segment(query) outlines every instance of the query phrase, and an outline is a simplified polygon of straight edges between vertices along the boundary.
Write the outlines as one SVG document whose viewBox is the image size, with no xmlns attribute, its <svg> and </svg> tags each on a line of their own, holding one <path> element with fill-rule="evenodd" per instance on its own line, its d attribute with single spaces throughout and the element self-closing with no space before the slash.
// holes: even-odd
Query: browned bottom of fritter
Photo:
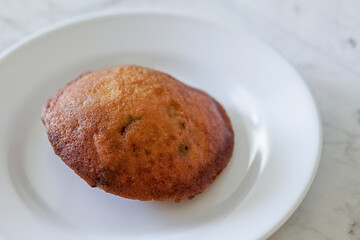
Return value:
<svg viewBox="0 0 360 240">
<path fill-rule="evenodd" d="M 108 192 L 127 198 L 142 200 L 172 200 L 179 201 L 186 198 L 193 198 L 211 184 L 227 164 L 232 154 L 234 142 L 234 136 L 230 121 L 222 106 L 204 92 L 185 85 L 167 74 L 143 67 L 125 65 L 105 69 L 82 75 L 54 95 L 43 108 L 42 117 L 49 139 L 57 155 L 92 187 L 98 187 Z"/>
</svg>

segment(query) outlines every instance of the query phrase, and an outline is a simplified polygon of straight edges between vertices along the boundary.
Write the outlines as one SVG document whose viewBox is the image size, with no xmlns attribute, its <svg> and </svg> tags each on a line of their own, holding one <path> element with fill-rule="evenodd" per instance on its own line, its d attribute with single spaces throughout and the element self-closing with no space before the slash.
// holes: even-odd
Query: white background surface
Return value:
<svg viewBox="0 0 360 240">
<path fill-rule="evenodd" d="M 315 98 L 321 115 L 324 131 L 324 148 L 318 174 L 313 185 L 303 203 L 286 224 L 270 238 L 275 240 L 290 239 L 359 239 L 360 235 L 360 26 L 360 1 L 352 0 L 339 0 L 315 1 L 309 0 L 297 1 L 293 0 L 249 1 L 242 0 L 210 1 L 189 1 L 140 1 L 136 0 L 114 1 L 90 0 L 86 1 L 26 0 L 0 0 L 0 51 L 24 37 L 55 22 L 80 14 L 106 9 L 130 7 L 134 8 L 146 6 L 183 9 L 187 11 L 208 10 L 258 37 L 276 49 L 290 61 L 304 78 Z"/>
</svg>

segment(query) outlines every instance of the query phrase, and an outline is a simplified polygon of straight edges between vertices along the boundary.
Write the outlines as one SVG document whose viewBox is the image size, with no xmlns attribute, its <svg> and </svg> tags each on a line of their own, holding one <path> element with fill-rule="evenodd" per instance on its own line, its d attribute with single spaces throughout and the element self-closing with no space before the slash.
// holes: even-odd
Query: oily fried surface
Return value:
<svg viewBox="0 0 360 240">
<path fill-rule="evenodd" d="M 180 200 L 186 198 L 191 198 L 200 193 L 214 180 L 227 164 L 232 154 L 234 142 L 234 136 L 230 121 L 221 105 L 205 93 L 183 84 L 167 74 L 143 67 L 124 65 L 83 74 L 54 95 L 43 108 L 42 117 L 50 141 L 56 154 L 81 177 L 90 185 L 123 197 L 142 200 Z"/>
</svg>

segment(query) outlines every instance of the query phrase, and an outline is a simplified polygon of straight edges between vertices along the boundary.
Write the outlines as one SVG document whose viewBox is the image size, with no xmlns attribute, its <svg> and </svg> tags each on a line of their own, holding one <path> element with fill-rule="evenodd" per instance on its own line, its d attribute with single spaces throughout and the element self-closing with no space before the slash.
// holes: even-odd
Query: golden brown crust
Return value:
<svg viewBox="0 0 360 240">
<path fill-rule="evenodd" d="M 180 200 L 186 198 L 191 198 L 200 193 L 214 180 L 227 164 L 232 154 L 234 142 L 234 136 L 230 121 L 221 105 L 205 93 L 183 84 L 167 74 L 146 68 L 126 65 L 104 69 L 96 72 L 84 74 L 54 95 L 43 108 L 42 119 L 55 152 L 70 167 L 91 186 L 101 188 L 106 191 L 127 198 L 143 200 Z"/>
</svg>

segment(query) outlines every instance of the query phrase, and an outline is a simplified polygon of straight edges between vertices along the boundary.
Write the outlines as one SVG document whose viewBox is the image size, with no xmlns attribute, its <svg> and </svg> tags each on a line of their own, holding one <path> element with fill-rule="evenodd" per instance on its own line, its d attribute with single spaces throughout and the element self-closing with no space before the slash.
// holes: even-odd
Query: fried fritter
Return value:
<svg viewBox="0 0 360 240">
<path fill-rule="evenodd" d="M 186 198 L 190 199 L 201 192 L 214 181 L 230 160 L 234 143 L 234 135 L 229 118 L 221 105 L 204 92 L 186 85 L 167 74 L 147 68 L 129 65 L 123 65 L 83 74 L 54 95 L 44 106 L 41 118 L 46 128 L 49 140 L 56 154 L 71 168 L 92 187 L 98 187 L 110 193 L 127 198 L 142 200 L 172 200 L 179 201 Z"/>
</svg>

